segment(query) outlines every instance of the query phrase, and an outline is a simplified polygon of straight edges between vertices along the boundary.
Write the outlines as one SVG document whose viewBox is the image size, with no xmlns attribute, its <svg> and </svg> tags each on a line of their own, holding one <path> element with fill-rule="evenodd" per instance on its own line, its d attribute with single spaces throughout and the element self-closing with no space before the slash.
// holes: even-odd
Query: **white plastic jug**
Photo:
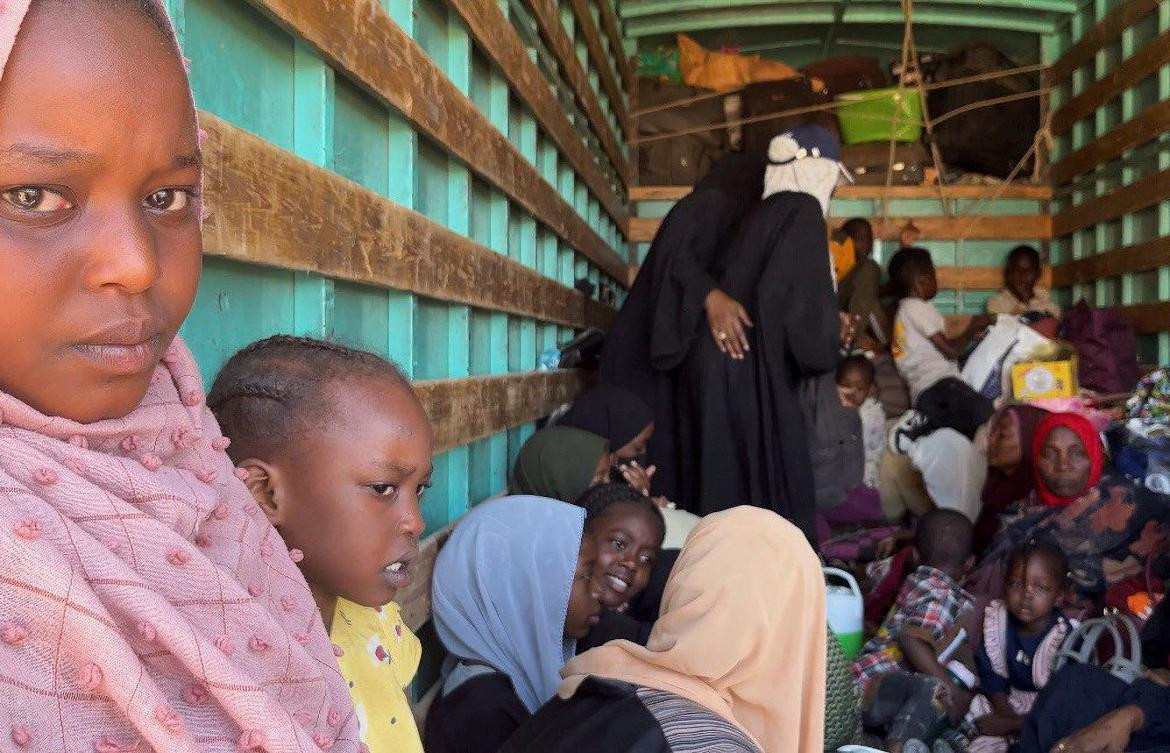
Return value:
<svg viewBox="0 0 1170 753">
<path fill-rule="evenodd" d="M 854 577 L 846 571 L 836 568 L 823 568 L 826 579 L 835 577 L 845 581 L 848 586 L 832 585 L 826 584 L 826 610 L 829 627 L 841 644 L 844 653 L 847 659 L 852 659 L 859 653 L 863 643 L 864 633 L 864 609 L 863 598 L 858 584 Z"/>
</svg>

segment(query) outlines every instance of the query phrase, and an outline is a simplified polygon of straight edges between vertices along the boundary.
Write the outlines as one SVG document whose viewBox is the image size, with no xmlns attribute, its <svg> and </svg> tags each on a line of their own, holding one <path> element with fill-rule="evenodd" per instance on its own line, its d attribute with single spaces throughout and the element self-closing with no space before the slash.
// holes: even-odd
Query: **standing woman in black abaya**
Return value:
<svg viewBox="0 0 1170 753">
<path fill-rule="evenodd" d="M 739 333 L 751 324 L 745 309 L 716 285 L 723 271 L 718 264 L 744 216 L 761 200 L 766 161 L 734 153 L 719 160 L 688 196 L 679 201 L 664 219 L 606 342 L 601 364 L 600 384 L 625 388 L 653 408 L 655 428 L 647 449 L 648 462 L 658 467 L 653 480 L 654 494 L 674 499 L 678 492 L 674 418 L 677 371 L 698 336 L 706 334 L 706 320 L 725 322 L 730 331 Z"/>
<path fill-rule="evenodd" d="M 722 270 L 717 287 L 746 308 L 746 344 L 738 328 L 709 315 L 710 335 L 696 339 L 680 372 L 675 418 L 676 448 L 680 462 L 679 489 L 675 499 L 683 508 L 703 515 L 737 505 L 748 504 L 771 509 L 793 522 L 814 542 L 815 486 L 799 389 L 802 382 L 835 368 L 842 341 L 851 335 L 837 307 L 825 217 L 830 198 L 843 172 L 839 146 L 830 132 L 817 126 L 802 126 L 776 137 L 771 144 L 763 201 L 742 221 L 735 240 L 714 266 Z"/>
</svg>

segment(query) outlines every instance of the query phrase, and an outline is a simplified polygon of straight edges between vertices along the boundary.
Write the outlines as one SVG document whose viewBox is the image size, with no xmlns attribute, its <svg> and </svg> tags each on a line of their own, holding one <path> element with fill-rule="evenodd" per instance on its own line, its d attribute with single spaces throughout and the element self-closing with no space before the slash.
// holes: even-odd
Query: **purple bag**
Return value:
<svg viewBox="0 0 1170 753">
<path fill-rule="evenodd" d="M 1079 360 L 1078 376 L 1081 386 L 1104 394 L 1127 393 L 1133 390 L 1141 376 L 1137 353 L 1136 339 L 1132 328 L 1118 308 L 1093 308 L 1083 299 L 1066 313 L 1063 322 L 1064 338 L 1076 348 Z"/>
</svg>

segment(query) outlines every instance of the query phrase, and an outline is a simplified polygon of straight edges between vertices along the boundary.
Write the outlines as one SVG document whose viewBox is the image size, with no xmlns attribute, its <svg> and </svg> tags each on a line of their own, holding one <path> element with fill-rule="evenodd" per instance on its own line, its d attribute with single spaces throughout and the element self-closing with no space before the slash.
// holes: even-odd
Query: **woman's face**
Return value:
<svg viewBox="0 0 1170 753">
<path fill-rule="evenodd" d="M 195 120 L 180 59 L 169 40 L 129 3 L 85 3 L 83 23 L 70 3 L 32 3 L 0 84 L 0 341 L 0 388 L 44 413 L 86 422 L 127 415 L 141 402 L 157 364 L 175 336 L 195 297 L 201 263 L 199 180 L 200 159 Z"/>
<path fill-rule="evenodd" d="M 1023 447 L 1018 414 L 1013 410 L 1004 410 L 997 415 L 992 423 L 988 440 L 988 462 L 990 467 L 1006 472 L 1015 469 L 1023 461 Z"/>
<path fill-rule="evenodd" d="M 1045 441 L 1040 455 L 1036 460 L 1037 470 L 1049 490 L 1058 496 L 1068 498 L 1079 496 L 1088 488 L 1091 471 L 1091 460 L 1084 444 L 1074 431 L 1065 427 L 1058 427 L 1051 432 Z"/>
</svg>

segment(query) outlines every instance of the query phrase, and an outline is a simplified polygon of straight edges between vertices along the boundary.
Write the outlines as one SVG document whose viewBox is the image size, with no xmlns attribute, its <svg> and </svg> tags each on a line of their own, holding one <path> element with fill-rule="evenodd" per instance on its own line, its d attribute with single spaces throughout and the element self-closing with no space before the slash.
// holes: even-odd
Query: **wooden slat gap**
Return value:
<svg viewBox="0 0 1170 753">
<path fill-rule="evenodd" d="M 1151 106 L 1130 120 L 1117 126 L 1105 134 L 1066 156 L 1050 168 L 1050 177 L 1053 185 L 1060 186 L 1068 183 L 1077 177 L 1088 173 L 1099 165 L 1121 157 L 1133 148 L 1153 139 L 1170 129 L 1170 100 L 1164 100 Z"/>
<path fill-rule="evenodd" d="M 528 105 L 539 123 L 594 193 L 620 229 L 629 215 L 624 204 L 597 163 L 582 134 L 574 127 L 552 91 L 545 76 L 529 56 L 526 47 L 513 26 L 495 3 L 486 3 L 479 0 L 447 0 L 467 26 L 478 45 L 503 74 L 519 97 Z"/>
<path fill-rule="evenodd" d="M 615 74 L 611 61 L 606 53 L 596 24 L 590 11 L 588 0 L 569 0 L 576 22 L 578 30 L 584 38 L 589 57 L 593 62 L 593 66 L 597 71 L 602 86 L 609 100 L 611 108 L 627 140 L 633 133 L 630 116 L 623 100 L 623 93 Z"/>
<path fill-rule="evenodd" d="M 1085 90 L 1056 110 L 1052 117 L 1052 133 L 1058 136 L 1067 132 L 1079 121 L 1090 116 L 1100 108 L 1136 85 L 1149 76 L 1156 74 L 1161 67 L 1170 61 L 1170 31 L 1166 31 L 1144 45 L 1131 56 L 1103 77 L 1090 84 Z"/>
<path fill-rule="evenodd" d="M 569 37 L 560 19 L 558 3 L 553 0 L 526 0 L 546 44 L 558 62 L 563 76 L 573 91 L 578 103 L 591 124 L 614 168 L 627 187 L 633 183 L 631 166 L 620 146 L 576 53 L 575 45 Z"/>
<path fill-rule="evenodd" d="M 1067 287 L 1077 284 L 1091 283 L 1097 280 L 1128 274 L 1148 272 L 1170 265 L 1170 234 L 1131 245 L 1069 261 L 1055 267 L 1053 277 L 1055 287 Z"/>
<path fill-rule="evenodd" d="M 1053 227 L 1054 237 L 1062 237 L 1078 230 L 1117 219 L 1125 215 L 1148 208 L 1170 198 L 1170 168 L 1143 178 L 1133 183 L 1064 210 L 1054 217 Z"/>
<path fill-rule="evenodd" d="M 609 275 L 619 280 L 626 264 L 524 156 L 452 82 L 418 44 L 394 22 L 378 0 L 320 0 L 311 4 L 300 0 L 248 0 L 313 46 L 332 64 L 409 120 L 417 129 L 464 162 L 468 168 L 504 192 Z"/>
<path fill-rule="evenodd" d="M 1069 78 L 1076 70 L 1092 61 L 1096 53 L 1119 39 L 1126 29 L 1132 26 L 1157 8 L 1163 0 L 1129 0 L 1123 4 L 1109 12 L 1095 27 L 1081 37 L 1050 69 L 1050 76 L 1053 84 L 1060 84 Z"/>
</svg>

